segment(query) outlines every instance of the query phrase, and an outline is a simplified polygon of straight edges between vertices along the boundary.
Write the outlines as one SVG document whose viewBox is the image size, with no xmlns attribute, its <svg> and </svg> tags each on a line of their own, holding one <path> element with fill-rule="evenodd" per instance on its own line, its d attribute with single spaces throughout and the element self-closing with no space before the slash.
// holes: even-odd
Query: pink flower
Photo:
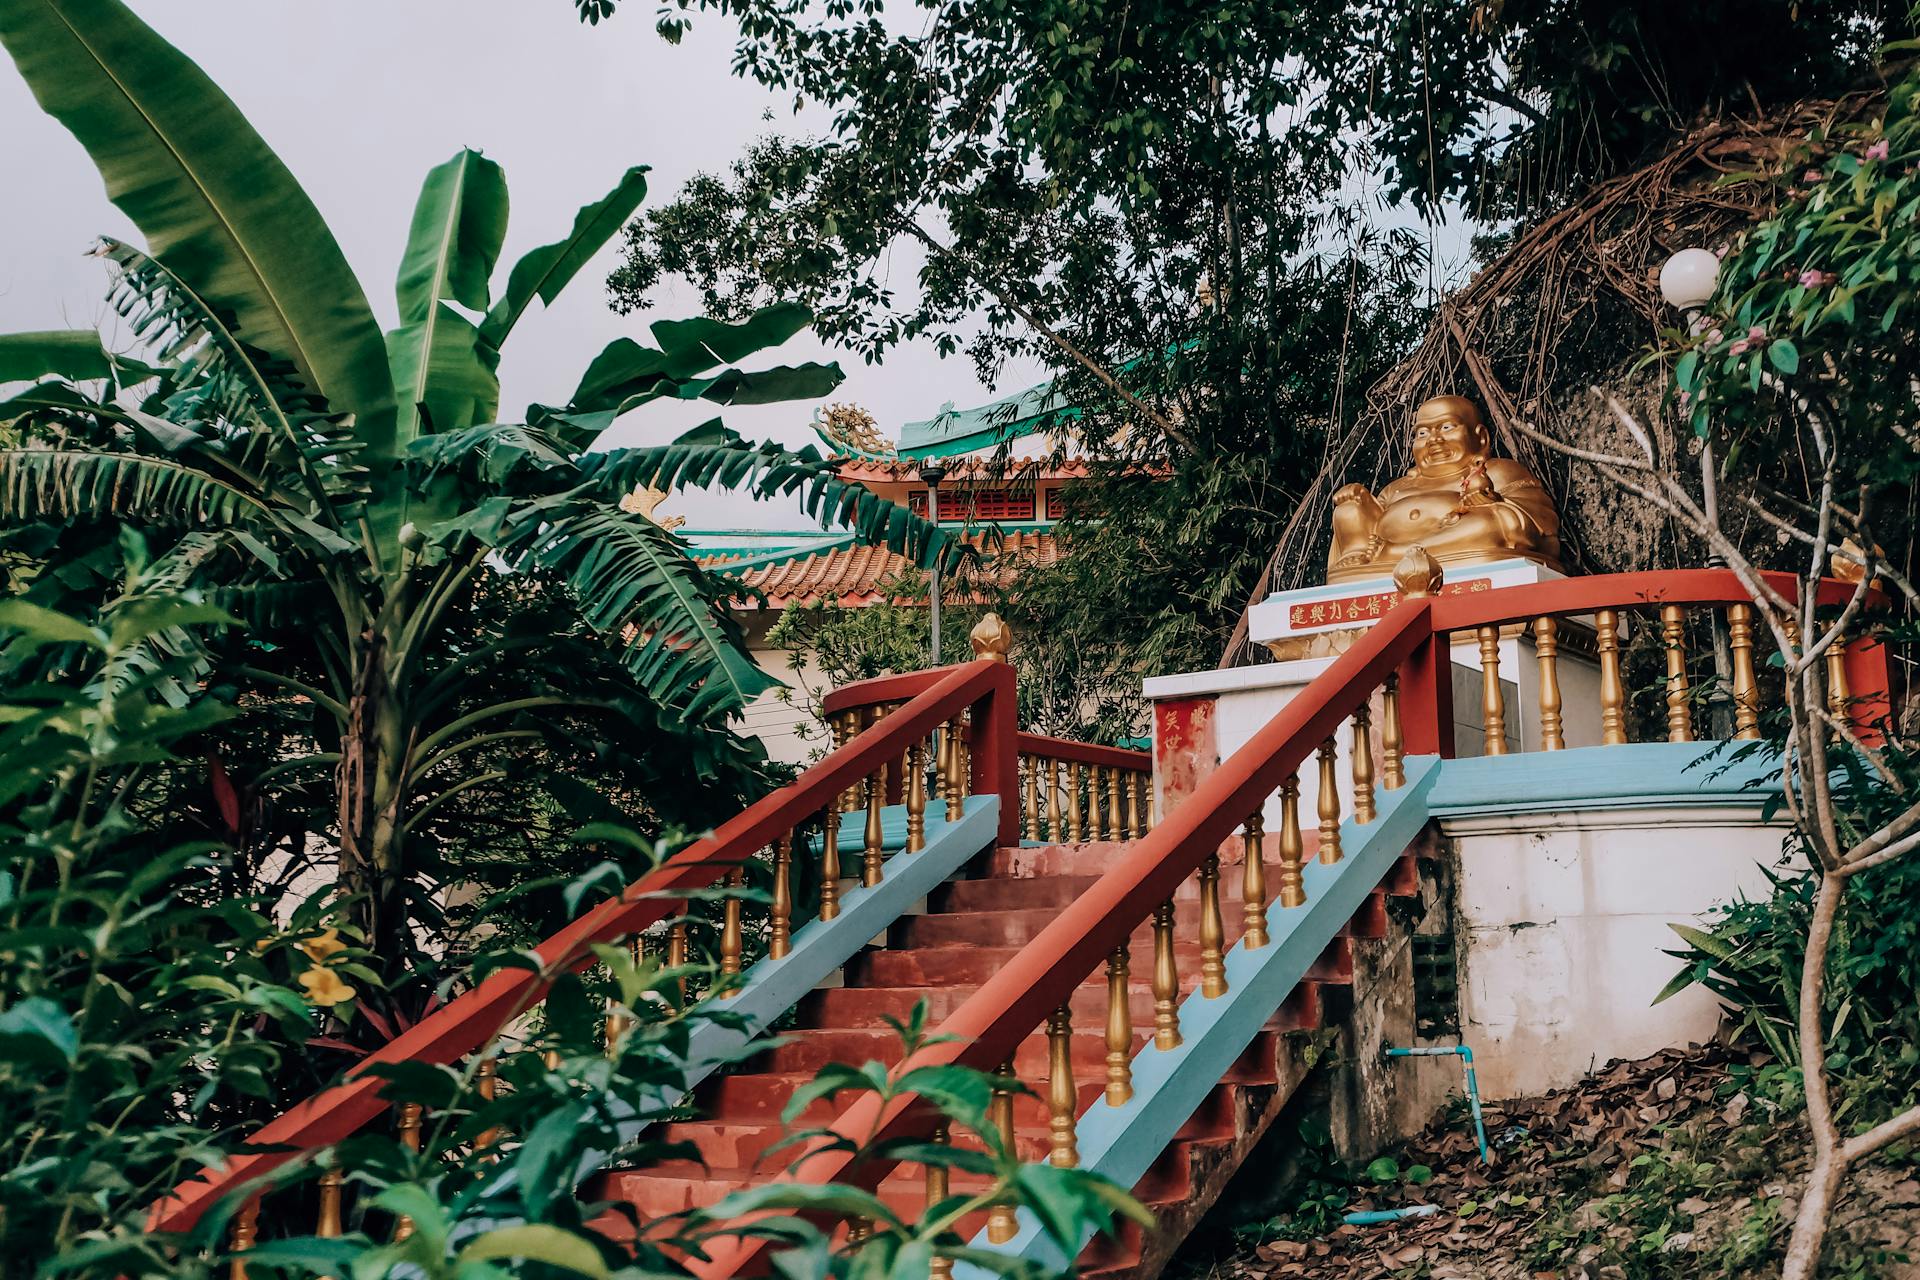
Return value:
<svg viewBox="0 0 1920 1280">
<path fill-rule="evenodd" d="M 1756 325 L 1750 328 L 1746 336 L 1747 341 L 1751 344 L 1757 344 L 1767 341 L 1767 335 L 1763 327 Z"/>
<path fill-rule="evenodd" d="M 1823 180 L 1824 176 L 1820 170 L 1810 168 L 1804 172 L 1802 181 L 1809 183 L 1817 183 Z"/>
<path fill-rule="evenodd" d="M 1724 336 L 1723 332 L 1720 328 L 1716 327 L 1708 331 L 1706 338 L 1709 343 L 1717 344 L 1723 340 Z"/>
<path fill-rule="evenodd" d="M 1868 146 L 1864 153 L 1864 158 L 1870 161 L 1884 160 L 1888 158 L 1889 152 L 1889 143 L 1884 139 L 1879 139 Z"/>
<path fill-rule="evenodd" d="M 1833 278 L 1832 274 L 1815 269 L 1806 269 L 1798 277 L 1798 284 L 1803 287 L 1811 289 L 1821 287 L 1831 282 Z"/>
<path fill-rule="evenodd" d="M 1750 348 L 1752 344 L 1747 340 L 1743 339 L 1733 342 L 1728 349 L 1728 354 L 1732 356 L 1739 356 L 1745 354 Z"/>
</svg>

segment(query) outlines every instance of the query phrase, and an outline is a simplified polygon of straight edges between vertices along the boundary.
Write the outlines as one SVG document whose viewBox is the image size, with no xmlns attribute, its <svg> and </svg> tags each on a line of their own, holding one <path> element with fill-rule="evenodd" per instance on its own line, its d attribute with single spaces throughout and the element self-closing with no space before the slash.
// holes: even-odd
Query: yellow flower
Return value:
<svg viewBox="0 0 1920 1280">
<path fill-rule="evenodd" d="M 300 975 L 297 981 L 305 988 L 307 1000 L 318 1006 L 329 1007 L 344 1003 L 356 997 L 357 991 L 338 976 L 333 970 L 322 967 L 315 967 Z"/>
<path fill-rule="evenodd" d="M 338 938 L 336 929 L 330 928 L 320 934 L 304 940 L 298 944 L 301 950 L 316 964 L 323 964 L 332 956 L 346 949 L 347 944 Z"/>
</svg>

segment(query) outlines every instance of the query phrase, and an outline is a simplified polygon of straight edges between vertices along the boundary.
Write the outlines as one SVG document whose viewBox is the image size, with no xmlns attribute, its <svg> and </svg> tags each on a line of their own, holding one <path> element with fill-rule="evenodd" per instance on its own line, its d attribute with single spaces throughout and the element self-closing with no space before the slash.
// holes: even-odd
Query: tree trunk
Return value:
<svg viewBox="0 0 1920 1280">
<path fill-rule="evenodd" d="M 400 811 L 406 762 L 403 717 L 387 668 L 388 647 L 378 632 L 368 635 L 348 703 L 348 721 L 336 774 L 339 807 L 340 885 L 352 899 L 348 917 L 364 931 L 367 945 L 374 955 L 376 967 L 390 967 L 410 950 L 406 904 Z"/>
</svg>

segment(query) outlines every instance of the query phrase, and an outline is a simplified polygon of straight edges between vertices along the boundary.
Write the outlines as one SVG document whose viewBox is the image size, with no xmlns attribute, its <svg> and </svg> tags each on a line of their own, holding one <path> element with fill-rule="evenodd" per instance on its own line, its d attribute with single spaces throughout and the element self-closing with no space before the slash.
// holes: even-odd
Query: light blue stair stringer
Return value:
<svg viewBox="0 0 1920 1280">
<path fill-rule="evenodd" d="M 1225 956 L 1229 993 L 1209 1000 L 1196 992 L 1180 1003 L 1181 1046 L 1166 1051 L 1149 1044 L 1132 1059 L 1134 1097 L 1118 1108 L 1098 1099 L 1079 1117 L 1076 1132 L 1081 1169 L 1103 1174 L 1124 1187 L 1133 1188 L 1280 1007 L 1429 821 L 1428 798 L 1440 771 L 1438 757 L 1408 757 L 1404 787 L 1378 791 L 1376 819 L 1364 825 L 1349 821 L 1342 826 L 1343 861 L 1329 866 L 1311 860 L 1302 871 L 1308 902 L 1300 909 L 1268 904 L 1269 945 L 1251 952 L 1238 943 Z M 1003 1244 L 988 1243 L 983 1229 L 971 1245 L 1062 1268 L 1070 1261 L 1023 1208 L 1015 1237 Z M 956 1280 L 990 1280 L 993 1273 L 963 1262 L 955 1268 Z"/>
<path fill-rule="evenodd" d="M 693 1087 L 724 1065 L 739 1058 L 741 1050 L 941 884 L 952 878 L 972 858 L 993 846 L 998 840 L 999 798 L 991 795 L 968 797 L 960 820 L 945 822 L 943 801 L 928 802 L 925 846 L 916 853 L 895 852 L 885 861 L 879 885 L 855 887 L 842 893 L 839 916 L 830 921 L 813 920 L 793 933 L 789 954 L 779 960 L 763 959 L 748 968 L 735 994 L 714 1003 L 738 1020 L 737 1026 L 703 1022 L 690 1033 L 686 1089 L 663 1091 L 650 1116 L 675 1106 Z M 905 807 L 893 806 L 894 812 L 883 811 L 883 829 L 895 833 L 894 849 L 904 849 Z M 617 1157 L 617 1153 L 591 1153 L 580 1162 L 576 1180 L 584 1180 Z M 653 1121 L 640 1117 L 617 1125 L 623 1148 L 633 1143 Z M 843 825 L 864 820 L 864 815 L 843 815 Z M 857 872 L 858 862 L 842 864 Z"/>
<path fill-rule="evenodd" d="M 995 795 L 968 797 L 962 818 L 950 823 L 933 816 L 944 811 L 944 802 L 929 801 L 925 847 L 914 853 L 896 852 L 885 861 L 879 885 L 856 887 L 842 894 L 839 915 L 831 921 L 813 920 L 792 934 L 789 954 L 780 960 L 762 959 L 747 970 L 737 993 L 718 1003 L 743 1023 L 739 1026 L 699 1025 L 690 1036 L 688 1085 L 696 1084 L 719 1066 L 738 1057 L 737 1051 L 832 975 L 930 893 L 955 875 L 966 862 L 998 842 L 999 800 Z M 883 831 L 890 815 L 896 817 L 900 846 L 904 847 L 905 807 L 893 806 L 896 816 L 883 810 Z M 860 825 L 863 814 L 843 815 L 843 827 Z M 842 864 L 857 875 L 858 861 Z"/>
</svg>

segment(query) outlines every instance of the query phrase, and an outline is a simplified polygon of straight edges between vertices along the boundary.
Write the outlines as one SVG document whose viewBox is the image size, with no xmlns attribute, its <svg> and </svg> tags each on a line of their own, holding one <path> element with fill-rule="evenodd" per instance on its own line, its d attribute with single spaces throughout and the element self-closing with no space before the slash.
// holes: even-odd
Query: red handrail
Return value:
<svg viewBox="0 0 1920 1280">
<path fill-rule="evenodd" d="M 1152 764 L 1151 752 L 1093 744 L 1065 738 L 1021 732 L 1016 737 L 1016 743 L 1021 755 L 1127 770 L 1149 770 Z"/>
<path fill-rule="evenodd" d="M 1673 603 L 1750 603 L 1732 571 L 1714 569 L 1580 578 L 1450 597 L 1409 599 L 1399 603 L 1202 782 L 1200 787 L 936 1028 L 936 1040 L 899 1069 L 953 1062 L 991 1072 L 1114 950 L 1263 804 L 1389 675 L 1398 673 L 1406 752 L 1452 755 L 1450 632 L 1519 619 Z M 871 1096 L 855 1103 L 832 1124 L 831 1134 L 858 1149 L 930 1128 L 934 1118 L 916 1098 L 902 1098 L 885 1107 Z M 830 1138 L 816 1142 L 788 1176 L 814 1183 L 841 1182 L 873 1187 L 898 1161 L 856 1155 Z M 710 1245 L 711 1259 L 693 1268 L 705 1280 L 734 1276 L 755 1265 L 772 1241 L 742 1238 Z M 1886 667 L 1877 646 L 1857 640 L 1848 650 L 1850 671 L 1857 651 L 1868 651 L 1854 690 L 1885 699 Z M 1842 604 L 1852 593 L 1850 585 L 1827 580 L 1819 588 L 1821 604 Z M 1789 575 L 1768 575 L 1770 584 L 1792 599 L 1798 581 Z M 1877 661 L 1878 680 L 1865 681 Z"/>
<path fill-rule="evenodd" d="M 356 1065 L 341 1083 L 290 1109 L 255 1133 L 248 1145 L 275 1149 L 236 1154 L 220 1167 L 176 1188 L 149 1216 L 150 1231 L 186 1231 L 218 1200 L 304 1151 L 342 1141 L 389 1106 L 378 1094 L 384 1081 L 367 1073 L 374 1064 L 397 1061 L 452 1062 L 486 1044 L 504 1025 L 543 998 L 552 977 L 592 961 L 591 945 L 631 936 L 677 911 L 679 905 L 664 895 L 706 887 L 821 809 L 967 706 L 984 705 L 975 718 L 975 786 L 991 779 L 996 794 L 1013 796 L 1014 676 L 1011 667 L 987 659 L 916 675 L 921 687 L 906 704 L 812 766 L 794 783 L 770 794 L 538 945 L 542 973 L 501 969 Z"/>
</svg>

